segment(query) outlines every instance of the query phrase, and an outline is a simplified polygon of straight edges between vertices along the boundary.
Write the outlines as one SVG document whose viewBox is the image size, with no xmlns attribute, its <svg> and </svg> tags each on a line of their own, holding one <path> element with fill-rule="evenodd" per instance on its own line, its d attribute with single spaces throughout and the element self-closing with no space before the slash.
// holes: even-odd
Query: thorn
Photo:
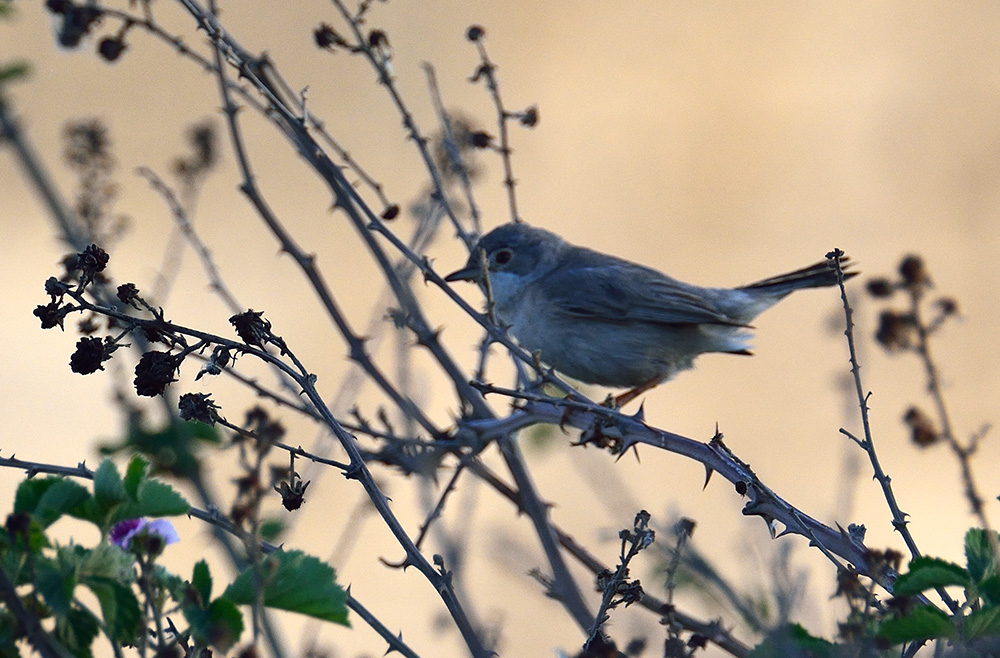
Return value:
<svg viewBox="0 0 1000 658">
<path fill-rule="evenodd" d="M 559 426 L 560 429 L 564 434 L 567 433 L 566 428 L 566 424 L 568 423 L 571 416 L 571 412 L 570 408 L 566 407 L 563 411 L 560 417 Z"/>
<path fill-rule="evenodd" d="M 705 467 L 706 473 L 705 480 L 703 486 L 703 490 L 707 489 L 710 480 L 715 470 L 706 465 Z"/>
<path fill-rule="evenodd" d="M 637 463 L 641 464 L 641 460 L 638 451 L 638 442 L 636 442 L 631 445 L 631 449 L 633 452 L 635 456 Z"/>
<path fill-rule="evenodd" d="M 720 431 L 719 428 L 718 422 L 716 422 L 715 427 L 715 432 L 713 436 L 710 441 L 710 445 L 715 446 L 722 445 L 723 435 Z"/>
<path fill-rule="evenodd" d="M 378 558 L 381 563 L 389 568 L 406 570 L 407 567 L 412 565 L 409 556 L 405 556 L 402 560 L 398 562 L 392 562 L 383 557 Z"/>
<path fill-rule="evenodd" d="M 772 539 L 776 539 L 776 524 L 777 522 L 775 518 L 769 515 L 765 514 L 761 514 L 761 518 L 766 522 L 770 534 Z"/>
<path fill-rule="evenodd" d="M 640 406 L 636 413 L 630 417 L 638 422 L 645 424 L 644 423 L 645 419 L 644 410 L 644 399 L 640 404 Z"/>
<path fill-rule="evenodd" d="M 382 656 L 386 656 L 393 652 L 397 651 L 397 649 L 390 645 Z M 400 631 L 397 637 L 401 645 L 403 643 L 402 632 Z"/>
</svg>

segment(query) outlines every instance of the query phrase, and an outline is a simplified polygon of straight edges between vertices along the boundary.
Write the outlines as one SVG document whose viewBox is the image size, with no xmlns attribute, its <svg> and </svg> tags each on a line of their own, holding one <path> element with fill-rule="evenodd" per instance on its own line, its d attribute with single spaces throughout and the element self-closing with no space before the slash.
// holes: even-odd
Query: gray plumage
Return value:
<svg viewBox="0 0 1000 658">
<path fill-rule="evenodd" d="M 694 357 L 707 352 L 749 354 L 749 322 L 788 294 L 802 288 L 836 285 L 836 273 L 824 262 L 738 288 L 699 287 L 676 280 L 656 270 L 569 243 L 548 231 L 521 223 L 502 225 L 481 238 L 465 267 L 449 275 L 445 280 L 482 280 L 479 250 L 485 251 L 497 317 L 528 351 L 540 351 L 542 360 L 564 374 L 584 382 L 613 387 L 652 387 L 693 366 Z"/>
</svg>

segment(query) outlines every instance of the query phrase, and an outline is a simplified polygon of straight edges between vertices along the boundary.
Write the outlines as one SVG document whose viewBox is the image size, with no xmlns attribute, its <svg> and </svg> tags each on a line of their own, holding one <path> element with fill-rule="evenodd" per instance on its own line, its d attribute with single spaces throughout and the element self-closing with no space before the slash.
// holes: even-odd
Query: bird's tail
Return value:
<svg viewBox="0 0 1000 658">
<path fill-rule="evenodd" d="M 780 298 L 795 290 L 804 288 L 833 286 L 837 284 L 837 271 L 829 265 L 826 260 L 807 267 L 780 275 L 772 277 L 741 287 L 741 289 L 766 291 Z M 855 271 L 846 271 L 850 266 L 849 257 L 844 257 L 840 260 L 843 265 L 845 279 L 855 276 L 859 273 Z"/>
</svg>

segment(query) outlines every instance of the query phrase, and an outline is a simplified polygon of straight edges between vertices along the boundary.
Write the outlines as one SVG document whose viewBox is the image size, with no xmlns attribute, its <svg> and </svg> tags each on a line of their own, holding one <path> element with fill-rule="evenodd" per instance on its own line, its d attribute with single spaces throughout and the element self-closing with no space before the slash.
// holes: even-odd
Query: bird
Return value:
<svg viewBox="0 0 1000 658">
<path fill-rule="evenodd" d="M 444 277 L 446 282 L 473 281 L 491 295 L 495 316 L 527 351 L 539 354 L 540 361 L 574 380 L 606 387 L 631 389 L 614 398 L 618 407 L 693 366 L 697 355 L 715 352 L 750 356 L 751 321 L 790 293 L 800 289 L 838 285 L 837 271 L 826 261 L 736 288 L 702 287 L 680 281 L 652 268 L 570 243 L 551 231 L 520 222 L 501 225 L 479 239 L 464 267 Z M 845 280 L 857 273 L 844 271 Z"/>
</svg>

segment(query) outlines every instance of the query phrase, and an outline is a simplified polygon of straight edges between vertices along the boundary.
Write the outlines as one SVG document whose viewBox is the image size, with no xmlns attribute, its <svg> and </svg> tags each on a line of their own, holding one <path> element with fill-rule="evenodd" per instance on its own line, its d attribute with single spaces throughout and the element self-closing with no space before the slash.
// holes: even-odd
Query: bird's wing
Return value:
<svg viewBox="0 0 1000 658">
<path fill-rule="evenodd" d="M 553 271 L 538 282 L 553 309 L 573 317 L 598 319 L 609 322 L 622 322 L 635 321 L 659 324 L 690 324 L 705 323 L 743 326 L 714 305 L 708 292 L 672 279 L 655 270 L 619 260 L 616 267 L 579 266 Z"/>
</svg>

